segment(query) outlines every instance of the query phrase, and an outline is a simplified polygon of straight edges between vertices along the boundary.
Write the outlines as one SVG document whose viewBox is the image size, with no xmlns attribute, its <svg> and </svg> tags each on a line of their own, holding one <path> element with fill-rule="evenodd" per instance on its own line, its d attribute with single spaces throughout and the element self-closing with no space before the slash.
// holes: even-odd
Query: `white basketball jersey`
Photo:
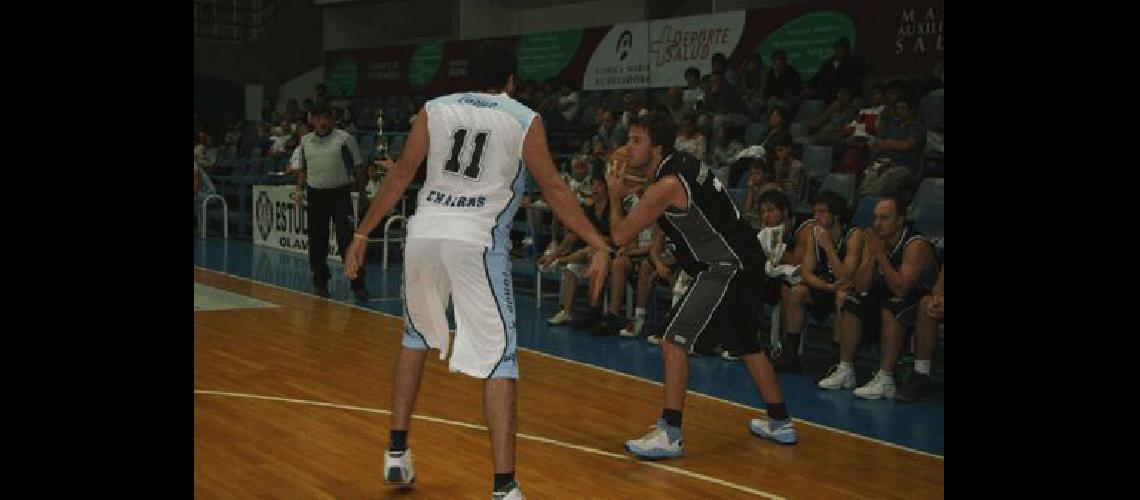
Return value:
<svg viewBox="0 0 1140 500">
<path fill-rule="evenodd" d="M 408 237 L 456 239 L 474 242 L 503 251 L 510 247 L 509 231 L 524 188 L 524 176 L 521 155 L 525 135 L 536 114 L 530 109 L 505 94 L 459 93 L 433 99 L 425 104 L 429 136 L 425 183 L 419 193 L 415 215 L 409 219 Z"/>
</svg>

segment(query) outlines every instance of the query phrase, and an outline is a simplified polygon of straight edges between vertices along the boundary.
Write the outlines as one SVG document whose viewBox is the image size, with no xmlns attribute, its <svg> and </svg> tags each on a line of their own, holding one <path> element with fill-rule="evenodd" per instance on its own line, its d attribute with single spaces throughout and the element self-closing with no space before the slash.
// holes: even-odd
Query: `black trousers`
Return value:
<svg viewBox="0 0 1140 500">
<path fill-rule="evenodd" d="M 352 241 L 354 229 L 351 219 L 352 215 L 351 184 L 339 188 L 323 189 L 308 187 L 307 192 L 308 205 L 307 214 L 310 265 L 316 286 L 324 286 L 329 282 L 330 272 L 327 264 L 329 231 L 329 221 L 331 217 L 335 228 L 337 244 L 342 257 Z M 356 289 L 364 287 L 364 269 L 361 268 L 356 279 L 351 281 L 351 288 Z"/>
</svg>

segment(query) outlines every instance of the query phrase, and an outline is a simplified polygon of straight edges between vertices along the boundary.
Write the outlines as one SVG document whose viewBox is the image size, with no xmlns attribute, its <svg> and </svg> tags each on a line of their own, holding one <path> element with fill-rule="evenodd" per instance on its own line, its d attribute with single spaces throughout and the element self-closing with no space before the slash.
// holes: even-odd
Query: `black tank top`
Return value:
<svg viewBox="0 0 1140 500">
<path fill-rule="evenodd" d="M 710 169 L 701 165 L 699 161 L 689 153 L 677 151 L 667 155 L 657 169 L 654 182 L 670 175 L 677 175 L 686 191 L 688 202 L 688 210 L 683 212 L 669 208 L 658 220 L 663 231 L 676 246 L 678 259 L 689 273 L 693 274 L 713 263 L 731 264 L 739 268 L 763 265 L 765 257 L 756 237 L 756 231 L 741 217 L 741 213 L 733 203 L 724 185 L 715 177 Z"/>
<path fill-rule="evenodd" d="M 933 243 L 924 235 L 908 225 L 904 227 L 898 243 L 888 250 L 888 259 L 895 271 L 901 271 L 901 266 L 905 249 L 911 241 L 918 240 L 931 247 L 931 252 L 935 257 L 927 268 L 922 271 L 919 278 L 904 299 L 908 303 L 918 300 L 923 295 L 929 293 L 936 281 L 938 267 L 937 258 Z M 874 287 L 880 287 L 885 290 L 887 296 L 893 295 L 883 276 L 882 270 L 877 268 L 874 277 Z"/>
<path fill-rule="evenodd" d="M 827 258 L 827 254 L 813 234 L 814 248 L 816 263 L 813 269 L 815 275 L 830 283 L 834 283 L 836 279 L 834 270 L 830 268 L 830 263 Z M 849 227 L 842 235 L 837 245 L 836 250 L 837 255 L 840 260 L 845 259 L 848 246 L 848 242 L 850 235 L 858 228 L 854 227 Z"/>
</svg>

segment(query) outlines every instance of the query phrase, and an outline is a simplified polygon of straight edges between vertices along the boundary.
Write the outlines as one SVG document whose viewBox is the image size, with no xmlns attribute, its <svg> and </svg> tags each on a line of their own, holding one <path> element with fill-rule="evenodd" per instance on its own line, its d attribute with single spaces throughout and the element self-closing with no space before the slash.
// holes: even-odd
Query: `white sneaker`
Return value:
<svg viewBox="0 0 1140 500">
<path fill-rule="evenodd" d="M 625 441 L 625 448 L 639 457 L 647 459 L 670 458 L 682 456 L 683 438 L 679 437 L 674 441 L 669 438 L 664 419 L 659 418 L 656 423 L 646 435 L 638 439 Z"/>
<path fill-rule="evenodd" d="M 410 488 L 414 485 L 415 477 L 412 454 L 410 448 L 402 452 L 386 451 L 384 462 L 384 480 L 386 484 L 403 488 Z"/>
<path fill-rule="evenodd" d="M 749 423 L 749 429 L 752 434 L 762 438 L 769 439 L 781 444 L 795 444 L 798 440 L 793 423 L 790 419 L 786 420 L 776 420 L 768 418 L 764 419 L 752 419 Z"/>
<path fill-rule="evenodd" d="M 853 392 L 855 396 L 866 399 L 894 398 L 896 389 L 895 384 L 891 373 L 880 369 L 876 374 L 874 378 L 862 387 L 856 388 Z"/>
<path fill-rule="evenodd" d="M 552 317 L 547 320 L 548 324 L 554 326 L 565 324 L 571 321 L 572 315 L 562 310 L 559 310 L 556 315 Z"/>
<path fill-rule="evenodd" d="M 839 389 L 850 389 L 855 387 L 856 383 L 854 372 L 852 367 L 838 364 L 831 367 L 829 371 L 828 376 L 818 382 L 818 387 L 822 389 L 832 390 Z"/>
<path fill-rule="evenodd" d="M 644 316 L 640 318 L 635 318 L 632 322 L 627 324 L 619 333 L 620 337 L 630 338 L 634 338 L 640 335 L 640 334 L 645 322 Z"/>
<path fill-rule="evenodd" d="M 662 336 L 659 334 L 654 334 L 647 336 L 647 341 L 651 344 L 655 345 L 659 345 L 660 344 L 662 340 Z"/>
<path fill-rule="evenodd" d="M 521 490 L 516 482 L 515 487 L 510 490 L 506 492 L 493 492 L 492 500 L 525 500 L 525 498 L 521 492 Z"/>
</svg>

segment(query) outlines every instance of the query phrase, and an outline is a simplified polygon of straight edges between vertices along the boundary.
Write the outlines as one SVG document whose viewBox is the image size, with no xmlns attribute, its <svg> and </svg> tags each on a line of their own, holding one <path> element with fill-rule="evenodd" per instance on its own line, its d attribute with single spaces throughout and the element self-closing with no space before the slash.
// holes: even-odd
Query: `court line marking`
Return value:
<svg viewBox="0 0 1140 500">
<path fill-rule="evenodd" d="M 220 271 L 195 266 L 196 269 L 228 276 L 233 278 L 322 300 L 388 317 L 402 320 L 401 316 L 367 308 L 351 303 L 324 298 L 305 292 Z M 822 424 L 793 417 L 793 421 L 889 447 L 937 459 L 944 460 L 944 456 L 920 450 L 872 437 L 859 434 Z M 599 366 L 562 357 L 520 346 L 516 349 L 531 353 L 594 369 L 659 386 L 664 386 L 662 382 L 657 381 Z M 741 408 L 766 414 L 766 410 L 695 391 L 690 389 L 687 393 Z"/>
<path fill-rule="evenodd" d="M 783 497 L 750 487 L 676 467 L 651 461 L 637 460 L 630 456 L 560 441 L 540 436 L 517 432 L 517 437 L 601 456 L 633 462 L 702 481 L 734 489 L 742 492 L 775 500 L 783 500 Z M 212 395 L 230 397 L 256 399 L 358 411 L 391 415 L 391 410 L 355 406 L 308 400 L 221 391 L 194 389 L 194 394 Z M 442 424 L 482 431 L 489 431 L 485 426 L 430 416 L 413 414 L 411 418 Z"/>
</svg>

